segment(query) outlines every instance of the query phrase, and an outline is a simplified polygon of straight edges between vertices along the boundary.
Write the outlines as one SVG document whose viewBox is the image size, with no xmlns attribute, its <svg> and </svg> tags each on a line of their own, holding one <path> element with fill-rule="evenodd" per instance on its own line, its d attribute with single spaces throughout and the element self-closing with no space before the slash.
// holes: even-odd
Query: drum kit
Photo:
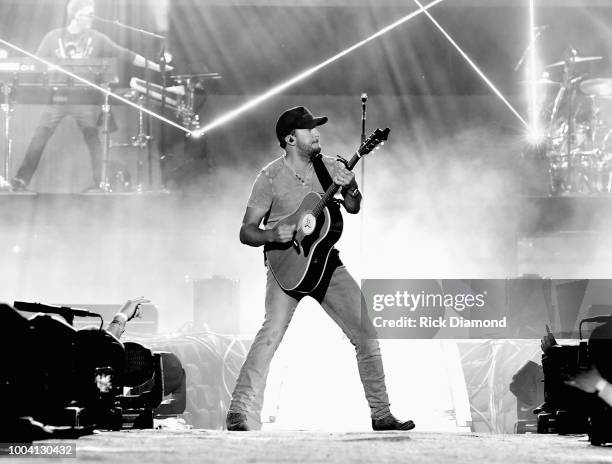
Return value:
<svg viewBox="0 0 612 464">
<path fill-rule="evenodd" d="M 137 133 L 128 143 L 113 143 L 108 147 L 119 148 L 136 148 L 138 152 L 136 171 L 136 181 L 133 187 L 136 192 L 143 192 L 146 188 L 144 171 L 146 164 L 150 167 L 152 163 L 145 163 L 144 154 L 150 146 L 152 138 L 142 108 L 146 106 L 146 96 L 148 92 L 151 103 L 163 106 L 165 110 L 171 113 L 174 120 L 191 130 L 199 130 L 200 124 L 198 112 L 203 104 L 206 94 L 206 81 L 222 79 L 219 73 L 200 73 L 175 75 L 170 78 L 173 85 L 165 87 L 133 77 L 130 81 L 130 88 L 119 90 L 121 96 L 139 105 L 140 109 L 137 114 Z M 126 175 L 122 172 L 118 172 L 109 182 L 109 188 L 115 191 L 129 189 L 128 183 L 123 180 Z M 162 146 L 162 151 L 166 148 Z"/>
<path fill-rule="evenodd" d="M 602 56 L 579 56 L 575 50 L 571 50 L 565 60 L 546 65 L 545 69 L 563 68 L 563 76 L 560 82 L 543 78 L 537 83 L 559 87 L 555 97 L 546 113 L 547 134 L 546 141 L 546 153 L 549 170 L 550 192 L 554 195 L 575 195 L 612 194 L 612 78 L 599 78 L 585 79 L 586 75 L 575 72 L 582 64 L 602 60 Z"/>
</svg>

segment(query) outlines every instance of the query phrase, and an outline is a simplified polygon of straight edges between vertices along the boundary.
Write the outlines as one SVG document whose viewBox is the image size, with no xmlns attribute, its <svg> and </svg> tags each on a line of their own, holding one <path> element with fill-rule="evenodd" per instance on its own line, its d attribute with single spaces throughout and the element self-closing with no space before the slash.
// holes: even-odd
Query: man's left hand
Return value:
<svg viewBox="0 0 612 464">
<path fill-rule="evenodd" d="M 568 385 L 573 386 L 582 390 L 588 393 L 593 393 L 597 391 L 596 386 L 599 381 L 602 380 L 602 376 L 594 366 L 591 369 L 581 372 L 576 375 L 571 379 L 564 382 Z"/>
<path fill-rule="evenodd" d="M 334 170 L 333 177 L 333 182 L 337 185 L 344 187 L 355 183 L 355 173 L 349 170 L 345 167 L 343 163 L 337 162 Z"/>
</svg>

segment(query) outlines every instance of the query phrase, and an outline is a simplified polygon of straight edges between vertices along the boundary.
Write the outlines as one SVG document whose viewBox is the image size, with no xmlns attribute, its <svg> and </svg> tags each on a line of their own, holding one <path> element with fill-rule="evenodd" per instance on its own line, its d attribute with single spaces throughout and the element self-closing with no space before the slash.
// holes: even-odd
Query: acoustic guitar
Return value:
<svg viewBox="0 0 612 464">
<path fill-rule="evenodd" d="M 278 283 L 284 290 L 300 293 L 309 293 L 315 289 L 323 277 L 333 245 L 340 239 L 343 227 L 342 215 L 334 197 L 340 186 L 332 183 L 323 195 L 315 192 L 308 193 L 294 212 L 278 222 L 277 226 L 283 224 L 295 227 L 295 233 L 292 241 L 285 243 L 275 243 L 266 245 L 264 251 L 269 268 Z M 383 130 L 378 128 L 364 141 L 350 160 L 345 163 L 348 170 L 352 170 L 359 160 L 386 141 L 390 131 L 389 127 Z"/>
</svg>

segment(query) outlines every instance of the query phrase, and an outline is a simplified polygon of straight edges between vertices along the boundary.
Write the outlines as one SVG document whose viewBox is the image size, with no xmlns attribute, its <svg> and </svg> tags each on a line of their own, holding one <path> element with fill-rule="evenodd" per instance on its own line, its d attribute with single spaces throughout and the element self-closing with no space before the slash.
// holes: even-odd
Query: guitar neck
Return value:
<svg viewBox="0 0 612 464">
<path fill-rule="evenodd" d="M 333 182 L 328 188 L 315 208 L 314 207 L 313 213 L 315 217 L 318 217 L 326 206 L 329 204 L 339 189 L 341 187 Z M 358 150 L 347 164 L 347 169 L 351 171 L 362 157 Z"/>
</svg>

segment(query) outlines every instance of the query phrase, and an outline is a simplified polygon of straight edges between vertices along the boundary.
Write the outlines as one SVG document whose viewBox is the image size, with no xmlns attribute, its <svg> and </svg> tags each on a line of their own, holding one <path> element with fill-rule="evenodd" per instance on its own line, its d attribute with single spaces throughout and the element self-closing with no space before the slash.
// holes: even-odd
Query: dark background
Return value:
<svg viewBox="0 0 612 464">
<path fill-rule="evenodd" d="M 224 75 L 221 83 L 211 88 L 211 92 L 223 95 L 246 95 L 260 92 L 310 66 L 318 63 L 415 10 L 413 2 L 348 0 L 331 2 L 331 7 L 317 1 L 302 2 L 276 1 L 221 2 L 190 0 L 170 0 L 168 39 L 168 48 L 175 56 L 174 64 L 180 72 L 214 71 Z M 338 61 L 305 81 L 287 90 L 289 94 L 312 95 L 355 95 L 365 91 L 373 95 L 490 95 L 490 90 L 424 15 L 420 15 Z M 448 0 L 433 7 L 430 12 L 504 94 L 522 93 L 519 81 L 523 78 L 512 70 L 527 43 L 527 1 L 482 1 Z M 612 37 L 608 27 L 612 22 L 612 9 L 597 1 L 553 1 L 538 2 L 537 25 L 550 25 L 538 42 L 544 64 L 561 60 L 570 45 L 582 55 L 604 55 L 606 60 L 586 67 L 585 72 L 605 76 L 612 70 L 607 58 L 612 48 Z M 63 24 L 64 0 L 31 1 L 1 0 L 0 5 L 1 37 L 34 52 L 46 31 Z M 100 16 L 162 33 L 151 12 L 160 5 L 153 1 L 98 0 L 96 13 Z M 120 44 L 153 58 L 157 56 L 160 44 L 109 24 L 95 24 L 96 28 L 106 33 Z"/>
</svg>

